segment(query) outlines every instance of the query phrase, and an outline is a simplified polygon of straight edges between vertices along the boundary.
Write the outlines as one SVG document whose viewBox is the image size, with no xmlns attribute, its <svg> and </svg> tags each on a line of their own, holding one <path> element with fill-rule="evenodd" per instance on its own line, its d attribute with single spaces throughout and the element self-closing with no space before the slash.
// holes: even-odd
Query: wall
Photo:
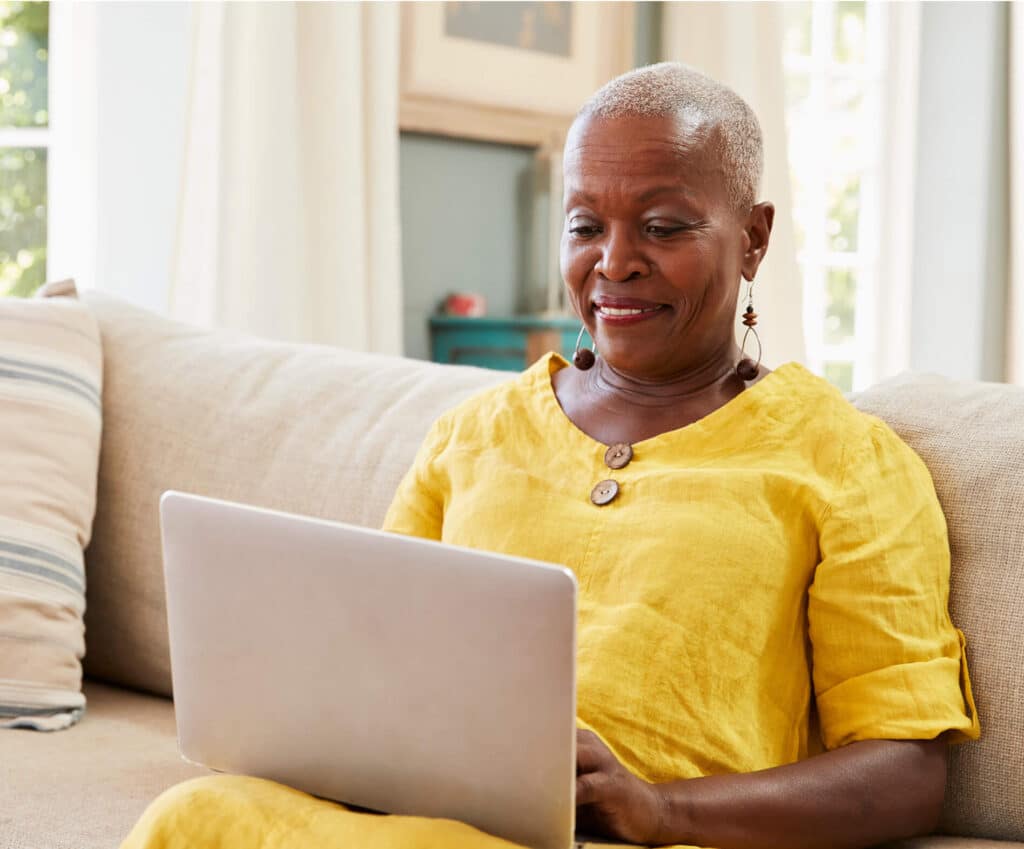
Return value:
<svg viewBox="0 0 1024 849">
<path fill-rule="evenodd" d="M 528 189 L 532 178 L 534 155 L 531 149 L 403 133 L 400 140 L 400 194 L 404 311 L 403 331 L 406 356 L 429 359 L 428 318 L 448 293 L 458 291 L 478 292 L 486 296 L 489 314 L 508 315 L 518 310 L 520 285 L 527 270 L 526 246 L 530 233 Z"/>
<path fill-rule="evenodd" d="M 96 109 L 97 207 L 96 286 L 149 309 L 164 311 L 169 287 L 182 159 L 189 52 L 190 14 L 188 3 L 119 2 L 94 4 L 95 16 Z"/>
<path fill-rule="evenodd" d="M 1007 4 L 953 2 L 922 5 L 920 91 L 913 264 L 911 366 L 914 371 L 933 372 L 956 378 L 994 380 L 1004 379 L 1007 230 L 1007 131 L 1006 122 Z"/>
</svg>

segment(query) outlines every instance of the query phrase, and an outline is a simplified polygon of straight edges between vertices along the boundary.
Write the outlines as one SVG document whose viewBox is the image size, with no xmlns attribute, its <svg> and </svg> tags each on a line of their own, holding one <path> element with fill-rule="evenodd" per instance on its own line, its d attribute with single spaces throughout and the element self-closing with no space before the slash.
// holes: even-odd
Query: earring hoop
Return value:
<svg viewBox="0 0 1024 849">
<path fill-rule="evenodd" d="M 741 344 L 740 360 L 736 367 L 736 374 L 747 383 L 757 377 L 762 357 L 762 347 L 759 336 L 755 328 L 757 324 L 757 314 L 754 310 L 752 292 L 754 283 L 752 279 L 748 284 L 747 297 L 747 304 L 742 320 L 746 328 Z M 748 339 L 752 332 L 757 345 L 757 357 L 756 362 L 747 357 L 745 350 Z"/>
<path fill-rule="evenodd" d="M 596 361 L 596 349 L 593 345 L 591 349 L 580 349 L 583 335 L 586 330 L 585 324 L 581 328 L 577 338 L 572 360 L 575 367 L 582 371 L 592 368 Z"/>
</svg>

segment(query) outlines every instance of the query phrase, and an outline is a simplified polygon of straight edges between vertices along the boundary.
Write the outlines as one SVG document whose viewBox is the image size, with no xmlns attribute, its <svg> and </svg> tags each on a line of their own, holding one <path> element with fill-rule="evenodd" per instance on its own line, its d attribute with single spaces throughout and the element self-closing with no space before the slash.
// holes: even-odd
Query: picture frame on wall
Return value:
<svg viewBox="0 0 1024 849">
<path fill-rule="evenodd" d="M 633 67 L 634 13 L 632 2 L 426 2 L 402 4 L 401 130 L 558 150 L 580 104 L 605 82 Z"/>
</svg>

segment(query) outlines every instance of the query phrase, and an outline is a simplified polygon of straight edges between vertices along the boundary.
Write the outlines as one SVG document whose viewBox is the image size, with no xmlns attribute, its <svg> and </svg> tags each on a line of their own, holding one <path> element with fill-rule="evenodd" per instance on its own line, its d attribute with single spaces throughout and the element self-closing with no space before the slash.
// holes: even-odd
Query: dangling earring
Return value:
<svg viewBox="0 0 1024 849">
<path fill-rule="evenodd" d="M 596 359 L 595 350 L 591 349 L 581 349 L 580 346 L 582 340 L 583 334 L 586 330 L 585 324 L 581 329 L 576 342 L 574 353 L 572 358 L 574 366 L 579 369 L 584 371 L 590 369 L 595 363 Z"/>
<path fill-rule="evenodd" d="M 757 315 L 754 311 L 752 295 L 753 281 L 751 280 L 748 285 L 747 298 L 747 304 L 742 320 L 746 328 L 741 345 L 741 358 L 736 367 L 736 374 L 745 381 L 751 381 L 757 377 L 762 354 L 760 339 L 755 327 L 757 323 Z M 757 358 L 756 362 L 745 356 L 745 345 L 752 332 L 757 345 Z"/>
</svg>

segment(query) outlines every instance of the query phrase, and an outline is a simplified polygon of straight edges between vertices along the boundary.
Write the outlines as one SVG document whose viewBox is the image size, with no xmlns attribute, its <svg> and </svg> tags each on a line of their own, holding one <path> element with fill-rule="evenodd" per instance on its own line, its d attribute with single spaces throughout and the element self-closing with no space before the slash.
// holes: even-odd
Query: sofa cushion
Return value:
<svg viewBox="0 0 1024 849">
<path fill-rule="evenodd" d="M 89 703 L 83 720 L 57 736 L 9 731 L 0 743 L 0 849 L 113 849 L 120 843 L 149 802 L 168 787 L 193 776 L 209 774 L 207 770 L 184 762 L 177 753 L 173 705 L 168 699 L 139 694 L 86 680 L 84 689 Z"/>
<path fill-rule="evenodd" d="M 90 311 L 74 299 L 74 285 L 68 281 L 44 288 L 43 292 L 66 296 L 32 299 L 0 298 L 0 568 L 0 727 L 55 730 L 69 726 L 80 717 L 84 703 L 81 691 L 85 589 L 83 549 L 89 540 L 94 511 L 101 426 L 101 359 L 99 330 Z"/>
<path fill-rule="evenodd" d="M 448 366 L 318 346 L 266 342 L 230 332 L 203 330 L 163 318 L 92 291 L 84 298 L 99 321 L 104 345 L 104 426 L 97 512 L 92 543 L 86 554 L 89 573 L 86 671 L 91 676 L 162 694 L 171 690 L 158 514 L 159 496 L 168 488 L 318 517 L 378 527 L 398 484 L 434 418 L 469 394 L 509 377 L 507 373 Z"/>
<path fill-rule="evenodd" d="M 939 377 L 905 377 L 883 383 L 857 396 L 856 406 L 883 419 L 920 455 L 929 468 L 947 520 L 952 558 L 950 606 L 953 621 L 966 632 L 968 659 L 982 730 L 982 739 L 952 748 L 943 830 L 953 834 L 1024 840 L 1024 545 L 1024 389 L 998 384 L 954 382 Z"/>
</svg>

